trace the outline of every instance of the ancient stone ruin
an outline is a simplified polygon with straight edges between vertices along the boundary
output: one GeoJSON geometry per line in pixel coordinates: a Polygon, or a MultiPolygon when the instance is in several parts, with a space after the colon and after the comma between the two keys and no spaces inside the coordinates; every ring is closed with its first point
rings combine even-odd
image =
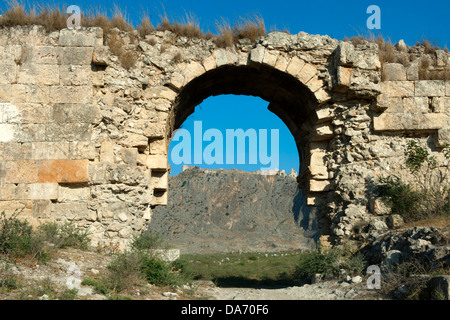
{"type": "MultiPolygon", "coordinates": [[[[0,211],[9,215],[20,209],[20,216],[36,225],[44,221],[72,221],[90,232],[94,245],[117,244],[124,247],[133,235],[146,229],[152,218],[152,207],[166,204],[168,191],[168,147],[172,134],[206,97],[223,94],[238,94],[258,96],[270,102],[269,109],[281,118],[294,136],[300,155],[299,182],[309,206],[317,207],[321,241],[338,241],[353,237],[354,225],[362,221],[371,225],[375,231],[386,230],[386,217],[368,193],[367,184],[373,179],[406,172],[404,161],[407,142],[415,139],[435,153],[450,141],[450,80],[419,80],[418,68],[407,68],[399,64],[380,64],[378,45],[367,41],[356,45],[327,37],[302,33],[292,35],[279,32],[271,33],[253,43],[242,39],[234,48],[218,48],[212,40],[181,37],[167,31],[155,31],[144,39],[124,33],[119,33],[124,46],[136,59],[132,66],[123,67],[120,60],[105,44],[102,28],[45,32],[41,26],[4,28],[0,32],[0,211]]],[[[438,54],[445,64],[450,64],[449,54],[442,51],[438,54]]]]}

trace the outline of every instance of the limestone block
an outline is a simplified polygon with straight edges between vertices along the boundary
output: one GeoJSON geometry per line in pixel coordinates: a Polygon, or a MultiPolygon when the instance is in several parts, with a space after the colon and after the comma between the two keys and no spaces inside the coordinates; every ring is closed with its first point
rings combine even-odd
{"type": "Polygon", "coordinates": [[[33,200],[54,200],[58,199],[58,184],[56,183],[39,183],[35,184],[30,184],[30,199],[33,200]]]}
{"type": "Polygon", "coordinates": [[[433,112],[438,113],[445,113],[449,114],[450,112],[450,98],[448,97],[433,97],[432,100],[432,104],[431,104],[433,112]]]}
{"type": "Polygon", "coordinates": [[[334,135],[333,127],[331,123],[320,123],[315,125],[314,129],[315,129],[314,133],[312,133],[312,141],[322,141],[331,139],[334,135]]]}
{"type": "Polygon", "coordinates": [[[5,142],[17,140],[15,138],[15,134],[18,130],[18,128],[16,125],[10,124],[6,124],[0,123],[0,142],[5,142]]]}
{"type": "MultiPolygon", "coordinates": [[[[450,81],[446,81],[445,83],[446,89],[446,96],[450,96],[450,81]]],[[[1,93],[1,89],[0,91],[1,93]]]]}
{"type": "Polygon", "coordinates": [[[313,92],[317,91],[318,90],[323,87],[324,87],[325,84],[323,80],[318,78],[318,76],[315,76],[309,80],[306,84],[307,87],[313,92]]]}
{"type": "MultiPolygon", "coordinates": [[[[165,134],[165,124],[163,123],[151,123],[147,121],[143,122],[142,121],[140,128],[142,129],[144,136],[150,139],[161,138],[163,138],[165,134]]],[[[147,144],[148,146],[148,141],[147,144]]]]}
{"type": "Polygon", "coordinates": [[[239,66],[245,66],[249,65],[249,53],[243,52],[239,52],[238,55],[238,59],[236,64],[239,66]]]}
{"type": "Polygon", "coordinates": [[[3,123],[15,123],[19,124],[32,123],[47,123],[51,122],[52,107],[47,104],[25,103],[17,103],[13,104],[4,104],[3,113],[3,123]]]}
{"type": "Polygon", "coordinates": [[[428,97],[408,97],[402,98],[398,97],[394,97],[389,99],[390,101],[389,106],[385,112],[390,113],[428,113],[429,110],[428,97]]]}
{"type": "Polygon", "coordinates": [[[36,139],[36,141],[51,141],[55,142],[63,140],[68,141],[90,141],[92,133],[92,128],[91,124],[87,123],[65,123],[61,124],[57,123],[51,123],[44,125],[44,130],[41,139],[36,139]]]}
{"type": "Polygon", "coordinates": [[[97,33],[98,31],[93,29],[83,30],[83,32],[78,32],[77,30],[61,29],[59,36],[58,43],[60,46],[64,46],[71,47],[69,46],[80,47],[94,47],[97,43],[98,34],[97,33]]]}
{"type": "Polygon", "coordinates": [[[320,88],[320,89],[313,93],[316,98],[318,103],[318,106],[320,106],[330,101],[332,97],[331,96],[329,92],[323,88],[320,88]]]}
{"type": "Polygon", "coordinates": [[[256,65],[260,65],[263,61],[265,53],[265,49],[263,46],[259,45],[257,45],[257,47],[251,50],[249,58],[250,62],[250,64],[256,65]]]}
{"type": "Polygon", "coordinates": [[[34,47],[28,48],[31,52],[30,63],[37,64],[44,64],[57,65],[61,64],[62,58],[63,49],[59,47],[49,46],[38,46],[34,47]]]}
{"type": "Polygon", "coordinates": [[[446,145],[450,145],[450,129],[448,128],[442,128],[444,129],[439,129],[436,136],[436,146],[439,148],[445,147],[446,145]]]}
{"type": "Polygon", "coordinates": [[[419,67],[417,62],[413,62],[410,66],[408,66],[406,70],[407,76],[407,80],[414,81],[419,80],[419,67]]]}
{"type": "Polygon", "coordinates": [[[143,135],[139,134],[131,133],[127,132],[126,135],[127,137],[122,141],[125,147],[131,147],[144,148],[148,147],[148,143],[149,138],[143,135]]]}
{"type": "Polygon", "coordinates": [[[353,44],[346,42],[342,42],[340,43],[339,43],[335,51],[335,55],[336,65],[339,66],[352,66],[353,64],[354,52],[355,48],[354,48],[353,44]]]}
{"type": "Polygon", "coordinates": [[[423,96],[430,97],[441,96],[445,96],[446,90],[445,86],[445,82],[441,80],[418,80],[420,81],[415,81],[415,96],[423,96]]]}
{"type": "Polygon", "coordinates": [[[32,208],[33,218],[40,219],[49,219],[53,218],[52,208],[52,204],[51,200],[33,200],[32,203],[32,208]]]}
{"type": "Polygon", "coordinates": [[[191,81],[206,72],[204,68],[199,62],[193,61],[186,68],[183,73],[184,78],[184,86],[188,84],[191,81]]]}
{"type": "Polygon", "coordinates": [[[152,175],[151,177],[150,184],[153,189],[157,189],[161,190],[168,189],[169,173],[166,171],[159,171],[153,172],[152,170],[152,175]]]}
{"type": "Polygon", "coordinates": [[[211,55],[203,60],[203,66],[207,72],[208,71],[215,69],[217,65],[216,64],[215,58],[214,55],[211,55]]]}
{"type": "Polygon", "coordinates": [[[11,84],[0,84],[0,102],[10,102],[11,98],[12,86],[11,84]]]}
{"type": "Polygon", "coordinates": [[[173,72],[172,77],[168,82],[168,85],[178,90],[180,90],[185,82],[185,80],[184,76],[178,73],[174,73],[173,72]]]}
{"type": "Polygon", "coordinates": [[[25,200],[30,199],[30,184],[3,184],[5,185],[0,185],[0,200],[25,200]]]}
{"type": "Polygon", "coordinates": [[[14,83],[16,78],[17,70],[18,69],[17,65],[13,63],[9,63],[1,62],[0,65],[0,83],[3,84],[7,84],[14,83]]]}
{"type": "Polygon", "coordinates": [[[332,189],[332,185],[330,181],[328,180],[317,180],[311,179],[309,182],[309,191],[312,192],[323,192],[328,191],[332,189]]]}
{"type": "MultiPolygon", "coordinates": [[[[43,141],[45,134],[45,124],[29,124],[11,125],[5,124],[4,126],[12,126],[11,128],[7,128],[3,133],[2,131],[2,125],[0,125],[0,140],[8,138],[7,134],[12,134],[10,141],[14,141],[22,143],[37,141],[43,141]]],[[[2,140],[5,142],[7,140],[2,140]]]]}
{"type": "Polygon", "coordinates": [[[84,86],[93,85],[94,75],[101,74],[101,72],[92,72],[91,65],[60,65],[59,68],[59,72],[60,84],[63,86],[84,86]]]}
{"type": "Polygon", "coordinates": [[[167,148],[167,144],[166,139],[155,139],[150,141],[150,154],[155,155],[164,155],[168,152],[167,148]]]}
{"type": "Polygon", "coordinates": [[[77,186],[63,185],[59,185],[58,190],[58,198],[57,198],[59,202],[80,201],[85,201],[89,200],[90,196],[90,188],[85,186],[77,186]]]}
{"type": "Polygon", "coordinates": [[[164,191],[156,190],[152,199],[152,203],[150,203],[154,206],[159,205],[167,205],[168,196],[168,192],[166,191],[164,191]]]}
{"type": "Polygon", "coordinates": [[[391,97],[410,97],[414,96],[414,92],[415,88],[414,86],[415,82],[409,81],[387,81],[379,83],[381,93],[383,93],[387,94],[391,97]]]}
{"type": "Polygon", "coordinates": [[[100,110],[92,104],[86,103],[54,103],[52,118],[55,123],[61,123],[59,124],[68,123],[93,123],[97,122],[100,118],[100,110]]]}
{"type": "Polygon", "coordinates": [[[69,143],[69,159],[71,160],[75,160],[86,159],[93,160],[98,156],[94,143],[86,141],[73,141],[69,143]]]}
{"type": "Polygon", "coordinates": [[[50,103],[50,86],[40,85],[16,84],[12,84],[11,103],[50,103]]]}
{"type": "Polygon", "coordinates": [[[147,155],[146,166],[151,169],[162,170],[167,170],[168,168],[168,160],[167,156],[163,155],[149,155],[148,157],[147,155]]]}
{"type": "Polygon", "coordinates": [[[121,159],[124,163],[132,166],[136,166],[137,164],[138,149],[136,148],[121,148],[118,153],[121,159]]]}
{"type": "Polygon", "coordinates": [[[49,96],[53,104],[54,103],[92,103],[93,99],[93,86],[52,86],[49,90],[49,96]]]}
{"type": "Polygon", "coordinates": [[[93,51],[92,57],[92,61],[94,65],[101,66],[106,66],[110,64],[111,62],[111,52],[109,46],[105,46],[101,45],[100,46],[96,46],[93,51]]]}
{"type": "Polygon", "coordinates": [[[233,64],[237,63],[238,59],[237,53],[233,51],[230,50],[232,49],[218,49],[213,52],[213,55],[216,67],[220,67],[220,66],[233,64]]]}
{"type": "Polygon", "coordinates": [[[406,131],[415,130],[419,131],[432,130],[437,130],[446,127],[448,122],[449,118],[448,116],[442,114],[432,113],[425,114],[421,113],[408,114],[398,113],[384,113],[374,118],[373,122],[374,124],[374,130],[377,132],[383,131],[387,132],[392,131],[406,131]]]}
{"type": "Polygon", "coordinates": [[[31,142],[32,160],[61,160],[69,158],[69,142],[31,142]]]}
{"type": "Polygon", "coordinates": [[[31,85],[29,84],[46,85],[59,85],[59,65],[41,64],[26,64],[28,65],[23,65],[18,69],[17,76],[17,83],[31,85]]]}
{"type": "Polygon", "coordinates": [[[37,183],[39,180],[38,176],[39,168],[38,162],[33,160],[24,160],[20,161],[6,161],[6,172],[5,183],[37,183]]]}
{"type": "Polygon", "coordinates": [[[79,201],[75,202],[54,203],[52,207],[52,212],[56,219],[64,217],[69,221],[79,221],[88,218],[90,212],[87,206],[87,202],[83,201],[79,201]]]}
{"type": "Polygon", "coordinates": [[[406,69],[402,64],[396,63],[384,63],[383,66],[382,74],[384,75],[384,81],[403,81],[407,80],[406,69]]]}
{"type": "Polygon", "coordinates": [[[69,65],[90,65],[92,61],[93,55],[93,47],[67,47],[63,49],[62,64],[69,65]]]}
{"type": "Polygon", "coordinates": [[[317,124],[332,120],[334,116],[334,112],[332,108],[328,105],[324,105],[314,110],[315,115],[314,116],[314,123],[317,124]]]}
{"type": "Polygon", "coordinates": [[[153,86],[155,87],[150,87],[145,90],[144,93],[144,98],[147,99],[160,99],[158,98],[166,99],[170,101],[174,101],[177,96],[177,93],[170,88],[169,87],[161,86],[153,86]]]}
{"type": "Polygon", "coordinates": [[[344,93],[348,91],[348,87],[350,86],[351,74],[351,68],[344,67],[340,66],[337,67],[335,83],[333,87],[333,91],[340,92],[344,93]]]}
{"type": "Polygon", "coordinates": [[[401,97],[391,97],[387,94],[385,93],[381,93],[383,94],[378,95],[376,104],[374,104],[373,109],[373,111],[378,112],[382,112],[389,108],[390,106],[401,105],[403,104],[402,99],[401,97]]]}
{"type": "Polygon", "coordinates": [[[0,213],[5,212],[6,218],[7,218],[11,217],[14,213],[19,212],[21,212],[19,216],[17,217],[20,219],[24,219],[31,218],[33,215],[32,211],[33,203],[31,200],[11,201],[5,200],[7,201],[0,201],[0,213]]]}
{"type": "Polygon", "coordinates": [[[112,143],[107,141],[103,141],[105,142],[102,142],[100,152],[100,161],[103,162],[115,163],[114,144],[112,143]]]}
{"type": "Polygon", "coordinates": [[[88,166],[88,160],[42,160],[39,164],[39,183],[84,183],[89,181],[88,166]]]}
{"type": "Polygon", "coordinates": [[[286,72],[294,76],[295,78],[300,73],[305,65],[305,61],[304,61],[296,56],[294,56],[289,63],[289,64],[286,69],[286,72]]]}
{"type": "Polygon", "coordinates": [[[30,143],[8,142],[2,144],[3,148],[2,147],[3,156],[4,160],[14,161],[23,160],[32,160],[32,144],[30,143]]]}
{"type": "MultiPolygon", "coordinates": [[[[302,83],[306,84],[317,74],[317,70],[315,66],[311,64],[308,63],[304,65],[305,66],[301,69],[300,73],[297,74],[297,77],[302,83]]],[[[314,89],[313,92],[315,91],[314,89]]]]}
{"type": "Polygon", "coordinates": [[[273,67],[275,66],[278,59],[279,52],[267,51],[264,56],[262,63],[269,66],[273,67]]]}
{"type": "Polygon", "coordinates": [[[274,67],[278,70],[282,71],[280,72],[285,72],[289,64],[289,59],[286,57],[280,54],[277,59],[276,63],[274,67]]]}

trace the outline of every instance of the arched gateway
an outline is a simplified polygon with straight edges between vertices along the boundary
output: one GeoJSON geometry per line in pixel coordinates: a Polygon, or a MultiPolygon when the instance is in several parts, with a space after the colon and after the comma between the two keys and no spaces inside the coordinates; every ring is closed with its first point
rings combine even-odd
{"type": "Polygon", "coordinates": [[[39,27],[4,28],[0,32],[1,71],[0,97],[0,210],[10,214],[19,209],[22,217],[36,224],[42,221],[72,221],[89,230],[94,243],[124,245],[151,222],[151,207],[167,203],[169,167],[167,159],[169,140],[173,133],[204,99],[214,95],[227,94],[259,96],[270,103],[269,109],[282,119],[294,137],[301,157],[298,181],[308,205],[317,207],[322,241],[348,239],[355,236],[354,226],[359,223],[377,226],[386,219],[374,203],[367,184],[374,179],[403,171],[404,152],[408,139],[432,142],[432,152],[440,149],[449,139],[449,108],[450,82],[441,80],[418,81],[418,73],[396,64],[383,65],[384,78],[381,82],[382,69],[377,44],[366,42],[356,46],[324,36],[300,34],[271,33],[253,43],[243,40],[232,48],[219,48],[210,40],[179,37],[170,32],[157,32],[133,43],[129,34],[121,34],[127,50],[137,57],[133,67],[125,69],[104,43],[102,29],[63,30],[47,34],[39,27]]]}

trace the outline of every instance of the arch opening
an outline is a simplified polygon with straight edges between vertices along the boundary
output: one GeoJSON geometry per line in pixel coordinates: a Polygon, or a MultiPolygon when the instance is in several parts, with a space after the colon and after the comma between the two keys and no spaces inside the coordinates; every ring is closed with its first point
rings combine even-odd
{"type": "Polygon", "coordinates": [[[189,82],[181,91],[177,97],[168,124],[168,133],[170,137],[174,131],[181,127],[185,120],[195,111],[195,107],[211,96],[228,95],[242,95],[259,97],[268,102],[268,110],[275,114],[284,122],[294,138],[300,160],[299,174],[306,169],[304,160],[308,155],[306,147],[309,131],[305,128],[310,128],[307,122],[318,103],[316,98],[310,90],[296,78],[289,74],[265,65],[255,66],[231,66],[227,65],[211,70],[189,82]]]}

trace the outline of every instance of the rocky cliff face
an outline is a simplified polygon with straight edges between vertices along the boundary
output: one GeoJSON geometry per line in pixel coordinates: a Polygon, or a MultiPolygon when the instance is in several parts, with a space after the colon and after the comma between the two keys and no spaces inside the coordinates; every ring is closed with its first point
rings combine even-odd
{"type": "Polygon", "coordinates": [[[195,253],[245,251],[276,251],[315,247],[315,241],[318,235],[314,212],[305,205],[303,196],[294,176],[282,174],[267,176],[234,170],[216,170],[190,169],[170,178],[168,203],[167,207],[158,207],[154,210],[149,230],[161,233],[171,244],[181,249],[182,253],[195,253]]]}

